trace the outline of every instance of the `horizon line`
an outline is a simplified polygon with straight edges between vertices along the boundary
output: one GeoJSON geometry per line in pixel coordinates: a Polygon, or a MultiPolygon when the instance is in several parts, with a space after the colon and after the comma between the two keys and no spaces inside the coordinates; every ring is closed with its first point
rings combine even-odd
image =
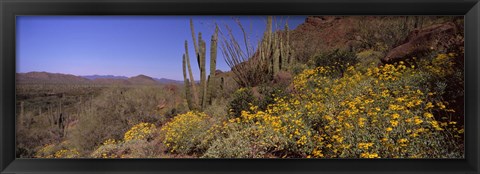
{"type": "Polygon", "coordinates": [[[166,77],[156,77],[144,74],[140,74],[132,76],[122,75],[104,74],[95,74],[83,75],[75,74],[65,73],[57,72],[39,71],[31,71],[27,72],[16,72],[16,74],[20,74],[20,73],[24,74],[29,73],[47,73],[54,74],[71,75],[80,77],[91,76],[106,76],[123,77],[130,78],[139,76],[141,75],[156,79],[163,79],[179,81],[185,81],[183,80],[185,79],[164,78],[166,77]]]}

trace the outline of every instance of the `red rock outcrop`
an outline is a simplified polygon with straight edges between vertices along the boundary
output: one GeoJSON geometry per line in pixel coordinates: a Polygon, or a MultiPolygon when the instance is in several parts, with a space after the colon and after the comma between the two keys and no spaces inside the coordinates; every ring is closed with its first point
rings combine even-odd
{"type": "Polygon", "coordinates": [[[385,57],[380,60],[384,63],[391,63],[400,61],[405,59],[410,56],[414,56],[420,53],[435,49],[442,49],[449,46],[453,44],[460,45],[458,44],[463,44],[463,40],[459,40],[456,36],[457,32],[457,28],[454,23],[449,22],[447,23],[439,24],[420,29],[417,29],[411,32],[404,42],[387,53],[385,57]]]}

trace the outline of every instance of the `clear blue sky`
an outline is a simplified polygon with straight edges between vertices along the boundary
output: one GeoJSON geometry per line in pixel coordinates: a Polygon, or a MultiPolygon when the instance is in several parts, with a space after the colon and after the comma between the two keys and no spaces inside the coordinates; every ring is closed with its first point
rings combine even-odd
{"type": "MultiPolygon", "coordinates": [[[[232,27],[237,38],[241,38],[241,33],[231,16],[19,16],[16,21],[17,47],[17,72],[45,71],[55,73],[61,73],[77,75],[112,75],[132,77],[141,74],[153,77],[183,80],[182,65],[182,55],[184,51],[184,41],[188,40],[191,63],[197,81],[199,72],[197,62],[193,56],[194,51],[188,19],[193,18],[196,32],[201,32],[209,50],[211,36],[214,30],[215,23],[219,24],[222,30],[226,30],[223,26],[228,25],[232,27]]],[[[256,43],[265,29],[266,16],[242,16],[238,17],[252,39],[256,43]]],[[[279,25],[287,19],[291,30],[305,21],[305,16],[277,16],[279,25]]],[[[217,70],[227,71],[230,69],[225,62],[218,46],[217,70]]],[[[209,51],[207,51],[207,59],[209,56],[209,51]]]]}

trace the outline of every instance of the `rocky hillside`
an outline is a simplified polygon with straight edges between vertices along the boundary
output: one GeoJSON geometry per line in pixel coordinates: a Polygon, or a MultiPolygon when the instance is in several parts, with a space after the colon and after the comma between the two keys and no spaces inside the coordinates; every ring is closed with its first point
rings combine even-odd
{"type": "MultiPolygon", "coordinates": [[[[381,52],[385,56],[388,51],[406,42],[407,36],[415,31],[435,25],[439,25],[451,22],[447,25],[454,25],[459,29],[455,32],[463,33],[463,26],[460,22],[461,17],[430,18],[428,17],[404,17],[366,16],[308,16],[305,21],[292,31],[292,40],[296,55],[301,61],[306,62],[318,53],[328,50],[337,49],[358,52],[370,49],[381,52]]],[[[453,35],[457,33],[450,33],[453,35]]]]}

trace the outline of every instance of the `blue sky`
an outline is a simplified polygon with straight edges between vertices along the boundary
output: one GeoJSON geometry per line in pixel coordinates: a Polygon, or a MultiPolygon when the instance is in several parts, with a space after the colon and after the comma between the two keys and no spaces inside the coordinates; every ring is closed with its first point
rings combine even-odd
{"type": "MultiPolygon", "coordinates": [[[[189,23],[189,19],[193,17],[196,33],[201,32],[209,50],[210,38],[213,33],[216,22],[224,30],[224,25],[230,25],[238,39],[242,36],[240,31],[231,16],[18,16],[16,32],[17,36],[17,72],[41,71],[79,75],[112,75],[132,77],[141,74],[153,77],[183,80],[182,65],[182,55],[184,51],[184,41],[188,39],[190,57],[194,73],[197,78],[199,73],[197,62],[193,56],[194,51],[189,23]]],[[[249,34],[254,44],[260,38],[265,28],[266,16],[241,16],[237,17],[249,34]]],[[[306,16],[276,16],[280,26],[287,19],[291,30],[303,22],[306,16]]],[[[217,70],[227,71],[230,69],[225,62],[218,46],[217,70]]],[[[209,58],[209,51],[207,51],[207,58],[209,58]]]]}

